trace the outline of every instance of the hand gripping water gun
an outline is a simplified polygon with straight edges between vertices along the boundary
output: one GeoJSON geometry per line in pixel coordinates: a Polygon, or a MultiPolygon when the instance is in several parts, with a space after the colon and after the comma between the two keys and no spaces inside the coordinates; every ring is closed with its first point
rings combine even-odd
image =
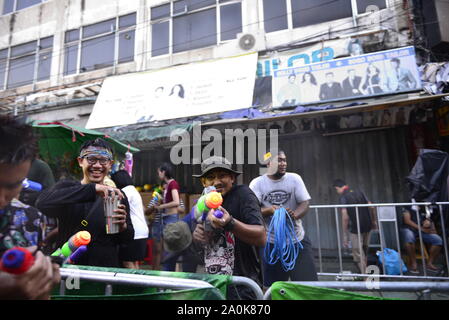
{"type": "Polygon", "coordinates": [[[15,274],[20,274],[24,273],[29,270],[34,263],[35,259],[31,252],[24,248],[18,247],[13,247],[5,252],[0,263],[0,270],[8,273],[15,274]]]}
{"type": "Polygon", "coordinates": [[[30,180],[26,178],[26,179],[23,180],[22,185],[24,189],[27,189],[35,191],[40,191],[42,190],[42,186],[40,183],[30,180]]]}
{"type": "MultiPolygon", "coordinates": [[[[223,199],[220,193],[216,191],[215,187],[211,186],[204,189],[203,194],[198,200],[195,208],[194,215],[197,222],[200,223],[205,221],[208,213],[212,209],[216,209],[222,205],[223,199]]],[[[223,216],[223,212],[220,210],[215,210],[214,214],[216,218],[220,218],[223,216]]]]}
{"type": "Polygon", "coordinates": [[[56,250],[56,251],[50,255],[65,258],[67,259],[64,261],[69,263],[74,261],[79,258],[79,256],[87,250],[86,246],[90,243],[91,239],[91,234],[87,231],[80,231],[72,236],[61,248],[56,250]],[[86,248],[81,249],[82,245],[86,248]]]}

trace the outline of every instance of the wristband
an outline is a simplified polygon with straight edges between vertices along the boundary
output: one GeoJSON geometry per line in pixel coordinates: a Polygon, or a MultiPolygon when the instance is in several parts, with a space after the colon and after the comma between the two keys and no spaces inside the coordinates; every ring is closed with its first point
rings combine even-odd
{"type": "Polygon", "coordinates": [[[231,220],[224,226],[224,230],[227,231],[232,231],[234,229],[235,225],[235,221],[233,217],[231,215],[231,220]]]}

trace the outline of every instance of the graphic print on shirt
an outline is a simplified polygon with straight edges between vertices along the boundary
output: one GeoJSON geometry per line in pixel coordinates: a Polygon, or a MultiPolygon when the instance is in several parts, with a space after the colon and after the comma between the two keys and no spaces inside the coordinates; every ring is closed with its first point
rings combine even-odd
{"type": "Polygon", "coordinates": [[[282,190],[275,190],[264,195],[262,201],[265,202],[265,201],[271,204],[272,205],[276,205],[278,206],[283,205],[289,201],[291,197],[291,193],[287,193],[286,191],[282,190]]]}
{"type": "Polygon", "coordinates": [[[230,232],[220,233],[218,239],[212,243],[205,246],[205,265],[206,273],[212,274],[233,275],[235,255],[234,253],[235,247],[235,243],[234,234],[230,232]]]}

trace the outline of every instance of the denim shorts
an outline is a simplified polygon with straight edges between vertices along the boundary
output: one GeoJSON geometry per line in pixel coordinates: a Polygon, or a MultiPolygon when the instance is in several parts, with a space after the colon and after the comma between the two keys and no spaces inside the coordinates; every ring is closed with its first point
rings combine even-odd
{"type": "MultiPolygon", "coordinates": [[[[402,238],[405,243],[413,243],[418,239],[419,235],[418,231],[407,229],[409,228],[405,228],[401,229],[402,238]]],[[[442,246],[442,240],[440,236],[436,234],[432,234],[421,232],[423,242],[426,243],[433,245],[442,246]]]]}
{"type": "Polygon", "coordinates": [[[177,222],[179,218],[178,214],[162,214],[162,219],[155,219],[155,220],[152,225],[152,238],[156,240],[157,241],[161,241],[162,237],[162,232],[166,225],[177,222]]]}

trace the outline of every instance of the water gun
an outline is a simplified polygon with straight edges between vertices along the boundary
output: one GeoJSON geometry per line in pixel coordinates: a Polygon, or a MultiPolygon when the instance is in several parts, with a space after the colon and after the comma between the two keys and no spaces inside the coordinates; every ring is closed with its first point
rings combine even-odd
{"type": "MultiPolygon", "coordinates": [[[[194,214],[195,218],[198,223],[204,222],[208,213],[211,209],[216,209],[222,205],[223,199],[220,193],[216,191],[215,187],[211,186],[204,189],[203,194],[198,200],[195,209],[194,214]]],[[[220,218],[223,216],[223,212],[220,210],[215,210],[214,214],[216,218],[220,218]]]]}
{"type": "Polygon", "coordinates": [[[152,195],[152,200],[150,202],[148,207],[154,206],[155,205],[160,202],[161,198],[162,198],[161,194],[162,192],[162,188],[160,187],[155,187],[153,192],[152,195]]]}
{"type": "MultiPolygon", "coordinates": [[[[65,260],[68,262],[73,254],[82,246],[86,246],[90,243],[91,239],[91,234],[87,231],[80,231],[74,235],[60,248],[51,254],[52,257],[69,258],[65,260]]],[[[76,258],[79,258],[78,254],[86,252],[81,250],[76,256],[76,258]]]]}
{"type": "Polygon", "coordinates": [[[128,150],[125,154],[125,169],[132,178],[133,159],[133,156],[131,152],[129,150],[130,145],[128,145],[128,150]]]}
{"type": "Polygon", "coordinates": [[[5,252],[0,263],[0,270],[9,273],[19,275],[17,274],[22,274],[29,270],[34,263],[35,259],[32,253],[25,248],[17,247],[13,247],[5,252]]]}
{"type": "Polygon", "coordinates": [[[87,247],[86,245],[82,245],[77,249],[63,262],[66,263],[71,264],[75,264],[80,257],[87,251],[87,247]]]}
{"type": "Polygon", "coordinates": [[[22,183],[22,185],[23,189],[27,189],[35,191],[40,191],[42,190],[42,186],[40,183],[30,180],[26,178],[25,178],[22,183]]]}
{"type": "Polygon", "coordinates": [[[156,187],[153,192],[152,195],[153,199],[151,199],[157,202],[159,202],[159,201],[161,197],[162,189],[160,187],[156,187]]]}

